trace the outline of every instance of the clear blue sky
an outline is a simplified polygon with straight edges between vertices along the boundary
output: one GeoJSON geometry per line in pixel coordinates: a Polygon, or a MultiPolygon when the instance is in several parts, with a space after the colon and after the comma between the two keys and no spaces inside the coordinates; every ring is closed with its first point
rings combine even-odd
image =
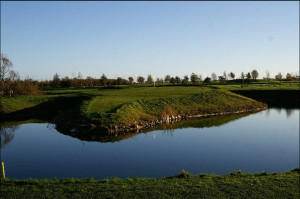
{"type": "Polygon", "coordinates": [[[160,77],[167,75],[183,77],[193,72],[207,76],[214,72],[219,75],[233,71],[239,77],[241,72],[247,72],[257,68],[261,79],[268,69],[272,76],[280,72],[285,73],[290,72],[299,74],[299,2],[155,2],[1,2],[1,51],[14,63],[14,70],[18,71],[23,79],[27,76],[37,80],[51,79],[56,72],[62,77],[67,76],[71,77],[81,72],[83,77],[90,76],[99,78],[104,73],[110,78],[134,76],[141,75],[145,77],[150,74],[160,77]]]}

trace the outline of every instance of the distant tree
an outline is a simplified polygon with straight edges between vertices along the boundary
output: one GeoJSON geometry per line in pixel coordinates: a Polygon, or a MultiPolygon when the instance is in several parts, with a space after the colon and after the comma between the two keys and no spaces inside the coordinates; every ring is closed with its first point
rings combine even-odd
{"type": "Polygon", "coordinates": [[[77,78],[80,85],[81,88],[83,85],[83,78],[81,72],[79,72],[77,78]]]}
{"type": "Polygon", "coordinates": [[[141,84],[144,83],[144,79],[145,81],[144,77],[140,76],[137,77],[137,82],[141,84]]]}
{"type": "Polygon", "coordinates": [[[93,87],[94,85],[94,79],[90,76],[89,75],[86,79],[86,82],[89,87],[93,87]]]}
{"type": "Polygon", "coordinates": [[[211,78],[210,77],[206,77],[203,82],[206,83],[207,83],[211,82],[211,78]]]}
{"type": "Polygon", "coordinates": [[[224,70],[223,75],[224,79],[227,80],[227,75],[225,71],[224,70]]]}
{"type": "Polygon", "coordinates": [[[218,78],[220,82],[221,83],[225,83],[226,82],[226,78],[225,80],[224,76],[218,76],[218,78]]]}
{"type": "Polygon", "coordinates": [[[290,82],[296,80],[296,77],[291,75],[292,74],[288,73],[286,75],[286,80],[290,82]]]}
{"type": "Polygon", "coordinates": [[[129,84],[133,84],[134,80],[134,78],[133,77],[129,77],[128,80],[129,80],[129,84]]]}
{"type": "Polygon", "coordinates": [[[249,71],[246,76],[246,77],[249,81],[251,79],[251,75],[249,71]]]}
{"type": "Polygon", "coordinates": [[[217,75],[214,73],[212,73],[211,77],[212,81],[216,81],[217,79],[217,75]]]}
{"type": "Polygon", "coordinates": [[[245,76],[244,72],[241,72],[241,78],[243,81],[244,83],[245,76]]]}
{"type": "Polygon", "coordinates": [[[170,75],[166,75],[164,80],[165,82],[169,82],[170,83],[171,76],[170,75]]]}
{"type": "Polygon", "coordinates": [[[171,77],[170,82],[170,83],[174,85],[176,83],[176,79],[173,77],[171,77]]]}
{"type": "Polygon", "coordinates": [[[4,82],[7,76],[13,65],[13,64],[7,57],[2,54],[1,53],[1,58],[0,73],[1,89],[2,90],[4,90],[5,84],[4,86],[4,82]]]}
{"type": "Polygon", "coordinates": [[[71,86],[71,81],[67,75],[66,77],[62,78],[61,83],[60,82],[61,87],[66,88],[72,87],[71,86]]]}
{"type": "Polygon", "coordinates": [[[231,72],[229,73],[231,74],[229,74],[232,79],[236,78],[235,77],[235,73],[231,72]]]}
{"type": "Polygon", "coordinates": [[[280,71],[275,77],[275,79],[280,81],[281,83],[282,79],[282,75],[280,71]]]}
{"type": "Polygon", "coordinates": [[[61,81],[58,74],[56,73],[53,77],[51,84],[52,87],[60,87],[60,83],[61,81]]]}
{"type": "Polygon", "coordinates": [[[188,75],[185,75],[182,81],[182,84],[187,85],[189,80],[189,79],[188,75]]]}
{"type": "Polygon", "coordinates": [[[181,82],[181,78],[177,76],[175,78],[177,84],[180,84],[181,82]]]}
{"type": "Polygon", "coordinates": [[[107,84],[107,78],[104,73],[103,73],[100,79],[100,85],[102,86],[106,86],[107,84]]]}
{"type": "Polygon", "coordinates": [[[194,73],[192,73],[190,77],[192,83],[195,85],[198,79],[198,76],[194,73]]]}
{"type": "Polygon", "coordinates": [[[256,80],[259,75],[257,71],[258,70],[253,70],[251,73],[252,79],[255,80],[256,80]]]}
{"type": "Polygon", "coordinates": [[[9,80],[13,82],[15,82],[20,81],[20,77],[18,73],[19,72],[13,71],[15,70],[10,70],[9,73],[9,80]]]}
{"type": "Polygon", "coordinates": [[[79,72],[77,78],[79,79],[83,79],[81,72],[79,72]]]}
{"type": "Polygon", "coordinates": [[[267,69],[266,74],[266,78],[269,82],[270,80],[270,73],[267,69]]]}
{"type": "Polygon", "coordinates": [[[202,77],[201,73],[198,77],[198,80],[201,81],[202,81],[202,77]]]}
{"type": "Polygon", "coordinates": [[[118,77],[116,81],[117,86],[118,85],[122,85],[123,83],[123,79],[120,77],[118,77]]]}
{"type": "Polygon", "coordinates": [[[153,84],[153,80],[151,75],[148,75],[147,80],[148,85],[149,84],[153,84]]]}

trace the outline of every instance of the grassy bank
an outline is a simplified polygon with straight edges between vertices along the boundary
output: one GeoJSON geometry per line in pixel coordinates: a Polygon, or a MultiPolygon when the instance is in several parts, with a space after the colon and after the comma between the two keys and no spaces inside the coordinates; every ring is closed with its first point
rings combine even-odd
{"type": "Polygon", "coordinates": [[[240,172],[235,172],[225,175],[210,175],[202,174],[195,176],[190,176],[185,172],[180,173],[178,176],[158,179],[154,178],[131,178],[123,179],[115,178],[102,180],[86,179],[45,179],[39,180],[35,179],[19,180],[9,179],[1,180],[1,197],[4,198],[86,198],[271,198],[299,198],[299,168],[290,172],[268,174],[264,172],[255,174],[248,174],[240,172]]]}
{"type": "Polygon", "coordinates": [[[56,118],[57,121],[64,125],[63,128],[73,128],[75,124],[81,127],[89,125],[93,127],[109,127],[122,124],[129,127],[131,125],[136,124],[140,121],[147,121],[162,120],[166,117],[182,115],[179,117],[184,117],[188,115],[211,114],[227,112],[246,111],[265,107],[265,105],[248,98],[233,93],[223,89],[204,87],[160,87],[156,88],[150,87],[104,87],[89,89],[62,89],[42,91],[43,95],[35,96],[22,96],[1,99],[1,112],[5,119],[14,119],[18,118],[27,119],[38,119],[42,115],[49,115],[56,118]]]}

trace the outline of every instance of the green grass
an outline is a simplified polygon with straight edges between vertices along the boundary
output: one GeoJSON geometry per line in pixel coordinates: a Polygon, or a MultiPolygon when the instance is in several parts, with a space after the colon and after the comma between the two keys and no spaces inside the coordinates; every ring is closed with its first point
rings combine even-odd
{"type": "Polygon", "coordinates": [[[101,180],[87,179],[43,179],[39,180],[35,179],[20,180],[10,179],[1,180],[1,197],[4,198],[59,198],[268,198],[272,199],[279,198],[299,198],[299,169],[289,172],[268,174],[264,172],[253,174],[239,172],[241,171],[232,172],[226,175],[203,174],[192,176],[187,172],[183,171],[177,176],[165,178],[130,178],[124,179],[114,178],[101,180]]]}
{"type": "Polygon", "coordinates": [[[158,119],[167,115],[189,114],[190,115],[196,114],[213,113],[236,111],[252,109],[263,106],[262,104],[248,98],[235,94],[223,89],[198,86],[194,87],[190,86],[186,87],[181,86],[171,87],[136,87],[120,86],[118,87],[105,87],[82,89],[66,89],[46,90],[42,91],[43,95],[35,96],[19,96],[11,98],[5,98],[1,99],[1,113],[11,117],[28,113],[36,112],[40,114],[48,112],[54,112],[55,114],[63,110],[64,114],[62,118],[78,123],[90,123],[102,126],[114,125],[120,123],[129,124],[138,120],[149,120],[158,119]],[[42,108],[45,112],[40,112],[42,108]]]}

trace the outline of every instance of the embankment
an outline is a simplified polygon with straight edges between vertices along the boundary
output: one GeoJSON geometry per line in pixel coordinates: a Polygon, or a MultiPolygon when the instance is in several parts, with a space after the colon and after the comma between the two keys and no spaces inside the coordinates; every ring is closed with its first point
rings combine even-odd
{"type": "MultiPolygon", "coordinates": [[[[81,114],[86,116],[85,123],[77,123],[74,127],[74,123],[66,117],[64,117],[57,121],[57,127],[62,131],[69,131],[74,134],[82,132],[85,133],[96,133],[105,132],[111,134],[122,134],[128,132],[136,132],[142,130],[151,128],[157,125],[167,124],[187,119],[221,115],[225,115],[258,111],[268,108],[266,104],[248,98],[225,90],[215,89],[211,89],[195,94],[187,95],[179,97],[169,97],[146,99],[137,100],[132,102],[125,103],[118,107],[111,113],[105,113],[81,114]]],[[[87,110],[87,108],[82,107],[82,110],[87,110]]],[[[85,106],[89,106],[88,102],[85,106]]]]}

